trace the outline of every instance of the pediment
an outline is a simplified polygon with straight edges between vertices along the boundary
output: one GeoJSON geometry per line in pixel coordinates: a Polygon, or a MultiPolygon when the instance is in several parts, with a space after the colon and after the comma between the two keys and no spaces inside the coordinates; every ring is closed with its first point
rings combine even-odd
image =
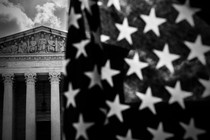
{"type": "Polygon", "coordinates": [[[19,55],[17,56],[25,55],[23,56],[30,55],[40,55],[38,54],[44,55],[57,54],[61,53],[60,54],[64,53],[65,49],[66,40],[67,34],[67,32],[65,32],[53,29],[48,27],[42,26],[25,31],[12,35],[6,37],[0,38],[0,55],[3,56],[14,56],[19,55]]]}

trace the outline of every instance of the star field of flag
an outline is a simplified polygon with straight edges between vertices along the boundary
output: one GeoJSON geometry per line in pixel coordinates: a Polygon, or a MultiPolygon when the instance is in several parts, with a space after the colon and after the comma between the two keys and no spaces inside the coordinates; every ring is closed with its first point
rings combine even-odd
{"type": "Polygon", "coordinates": [[[63,72],[64,76],[63,107],[63,140],[155,140],[210,140],[210,117],[209,113],[210,105],[210,25],[208,9],[197,1],[183,0],[103,0],[70,0],[68,28],[66,51],[63,72]]]}

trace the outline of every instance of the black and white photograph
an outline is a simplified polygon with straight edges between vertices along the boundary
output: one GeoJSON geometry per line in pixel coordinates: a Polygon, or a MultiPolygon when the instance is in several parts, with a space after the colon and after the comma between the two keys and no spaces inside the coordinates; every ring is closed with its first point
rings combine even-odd
{"type": "Polygon", "coordinates": [[[0,140],[210,140],[210,17],[209,2],[196,0],[0,0],[0,140]]]}

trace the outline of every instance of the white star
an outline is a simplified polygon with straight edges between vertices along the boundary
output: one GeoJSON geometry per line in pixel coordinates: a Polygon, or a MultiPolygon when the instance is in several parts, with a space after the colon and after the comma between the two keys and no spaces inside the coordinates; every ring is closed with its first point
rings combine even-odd
{"type": "Polygon", "coordinates": [[[115,5],[114,6],[119,12],[121,9],[119,0],[109,0],[107,6],[110,7],[111,5],[115,5]]]}
{"type": "Polygon", "coordinates": [[[91,88],[95,86],[96,85],[97,85],[102,88],[101,79],[100,74],[99,74],[96,66],[94,66],[94,68],[92,72],[85,72],[85,75],[89,77],[91,81],[90,80],[89,88],[91,88]]]}
{"type": "Polygon", "coordinates": [[[202,84],[205,88],[205,90],[203,94],[202,95],[203,98],[210,96],[210,80],[207,81],[207,80],[200,79],[199,82],[202,83],[202,84]]]}
{"type": "Polygon", "coordinates": [[[139,58],[139,54],[136,52],[134,55],[133,59],[129,59],[125,58],[126,63],[128,64],[130,68],[129,69],[127,73],[127,75],[130,75],[134,73],[140,78],[138,79],[143,79],[142,73],[141,70],[146,67],[148,66],[148,64],[140,61],[139,58]]]}
{"type": "Polygon", "coordinates": [[[89,0],[79,0],[82,4],[81,3],[81,8],[82,10],[86,9],[90,14],[92,14],[91,9],[90,7],[94,4],[95,4],[93,1],[89,0]]]}
{"type": "Polygon", "coordinates": [[[192,26],[194,26],[193,15],[197,12],[201,10],[197,8],[194,8],[190,7],[190,5],[189,0],[186,0],[185,4],[183,5],[173,4],[173,6],[179,13],[178,18],[177,16],[176,23],[177,23],[183,20],[187,20],[190,24],[192,26]]]}
{"type": "Polygon", "coordinates": [[[159,57],[159,61],[157,65],[157,68],[159,68],[163,66],[166,66],[172,73],[174,72],[174,68],[172,62],[173,61],[179,58],[179,56],[175,54],[171,54],[169,51],[169,48],[167,44],[166,43],[163,49],[163,51],[154,50],[154,53],[159,57]]]}
{"type": "Polygon", "coordinates": [[[76,140],[77,139],[82,136],[83,138],[88,139],[87,132],[86,133],[87,129],[88,129],[95,123],[85,123],[83,119],[83,117],[80,113],[79,118],[79,122],[77,123],[73,123],[73,127],[77,130],[76,136],[76,140]]]}
{"type": "Polygon", "coordinates": [[[104,68],[103,66],[101,72],[102,76],[102,80],[104,80],[104,79],[109,83],[112,88],[113,86],[113,82],[112,77],[120,73],[119,71],[111,69],[110,66],[110,61],[108,60],[105,65],[104,68]]]}
{"type": "Polygon", "coordinates": [[[111,38],[109,36],[105,35],[102,34],[100,37],[101,38],[101,42],[105,42],[109,40],[111,38]]]}
{"type": "Polygon", "coordinates": [[[173,136],[173,134],[164,132],[162,123],[161,122],[158,126],[157,130],[151,128],[147,128],[150,133],[152,133],[153,137],[153,140],[164,140],[168,138],[173,136]]]}
{"type": "Polygon", "coordinates": [[[128,42],[131,46],[133,43],[132,44],[131,34],[132,34],[137,31],[137,28],[133,27],[131,27],[128,25],[128,21],[126,17],[123,21],[123,24],[115,24],[118,29],[120,32],[120,33],[117,39],[119,41],[125,38],[128,42]]]}
{"type": "Polygon", "coordinates": [[[73,90],[72,84],[70,82],[69,86],[68,91],[64,93],[65,97],[67,98],[67,102],[66,107],[67,109],[70,105],[71,103],[73,107],[76,107],[75,100],[75,96],[81,91],[79,89],[73,90]]]}
{"type": "Polygon", "coordinates": [[[99,1],[97,3],[98,6],[102,6],[103,4],[103,2],[99,1]]]}
{"type": "Polygon", "coordinates": [[[185,40],[185,44],[190,50],[191,51],[188,57],[188,60],[192,59],[197,57],[201,62],[201,63],[205,65],[206,64],[204,52],[205,53],[209,51],[210,51],[210,46],[203,45],[201,41],[201,37],[202,36],[198,35],[194,43],[186,41],[185,40]]]}
{"type": "Polygon", "coordinates": [[[81,55],[83,54],[86,58],[87,56],[85,49],[85,48],[90,41],[89,39],[85,39],[87,40],[82,40],[81,42],[73,44],[73,45],[77,50],[76,58],[77,58],[81,55]]]}
{"type": "Polygon", "coordinates": [[[186,139],[190,138],[194,140],[198,140],[197,135],[199,135],[205,133],[205,130],[200,129],[196,128],[194,123],[194,119],[192,119],[191,118],[190,123],[191,124],[187,125],[183,123],[180,123],[180,125],[184,128],[186,132],[184,136],[184,139],[186,139]]]}
{"type": "Polygon", "coordinates": [[[126,135],[126,137],[118,136],[119,135],[116,136],[118,140],[137,140],[132,138],[131,129],[129,129],[126,135]]]}
{"type": "Polygon", "coordinates": [[[107,101],[106,100],[106,104],[110,107],[110,109],[108,113],[107,117],[112,117],[110,116],[116,115],[121,122],[123,122],[122,114],[122,110],[123,111],[129,108],[129,106],[127,105],[121,104],[119,98],[119,97],[117,94],[113,102],[107,101]]]}
{"type": "Polygon", "coordinates": [[[175,86],[175,88],[173,88],[166,86],[166,88],[169,92],[171,95],[171,97],[169,101],[170,104],[176,102],[178,102],[180,106],[184,109],[185,109],[184,100],[186,98],[192,95],[190,92],[188,92],[181,90],[181,87],[180,82],[177,82],[175,86]]]}
{"type": "Polygon", "coordinates": [[[151,30],[158,36],[160,35],[158,25],[159,27],[162,23],[166,22],[166,19],[162,18],[160,18],[156,17],[155,10],[156,9],[152,8],[151,9],[149,16],[145,15],[140,15],[140,16],[146,23],[146,25],[144,29],[144,33],[145,33],[151,30]]]}
{"type": "Polygon", "coordinates": [[[76,14],[74,8],[72,8],[69,16],[69,27],[72,26],[73,26],[78,29],[79,29],[78,20],[82,17],[81,14],[76,14]]]}
{"type": "Polygon", "coordinates": [[[67,74],[66,68],[68,64],[70,61],[70,59],[66,59],[62,61],[62,69],[61,71],[64,75],[65,77],[67,74]]]}
{"type": "Polygon", "coordinates": [[[142,102],[139,109],[141,110],[148,107],[154,114],[156,114],[155,107],[154,109],[154,104],[155,104],[162,101],[162,99],[157,97],[152,96],[152,92],[150,87],[149,87],[146,92],[146,94],[143,94],[139,92],[136,92],[136,94],[142,101],[142,102]]]}

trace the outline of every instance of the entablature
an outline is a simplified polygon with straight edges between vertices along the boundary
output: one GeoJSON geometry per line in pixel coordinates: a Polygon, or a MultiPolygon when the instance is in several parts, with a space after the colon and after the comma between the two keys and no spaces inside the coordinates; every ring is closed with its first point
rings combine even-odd
{"type": "Polygon", "coordinates": [[[57,53],[64,53],[66,45],[66,39],[67,33],[62,31],[60,31],[43,26],[41,26],[36,28],[26,31],[12,35],[2,38],[0,38],[0,55],[4,55],[8,56],[9,55],[30,55],[45,54],[52,53],[50,54],[57,53]]]}

